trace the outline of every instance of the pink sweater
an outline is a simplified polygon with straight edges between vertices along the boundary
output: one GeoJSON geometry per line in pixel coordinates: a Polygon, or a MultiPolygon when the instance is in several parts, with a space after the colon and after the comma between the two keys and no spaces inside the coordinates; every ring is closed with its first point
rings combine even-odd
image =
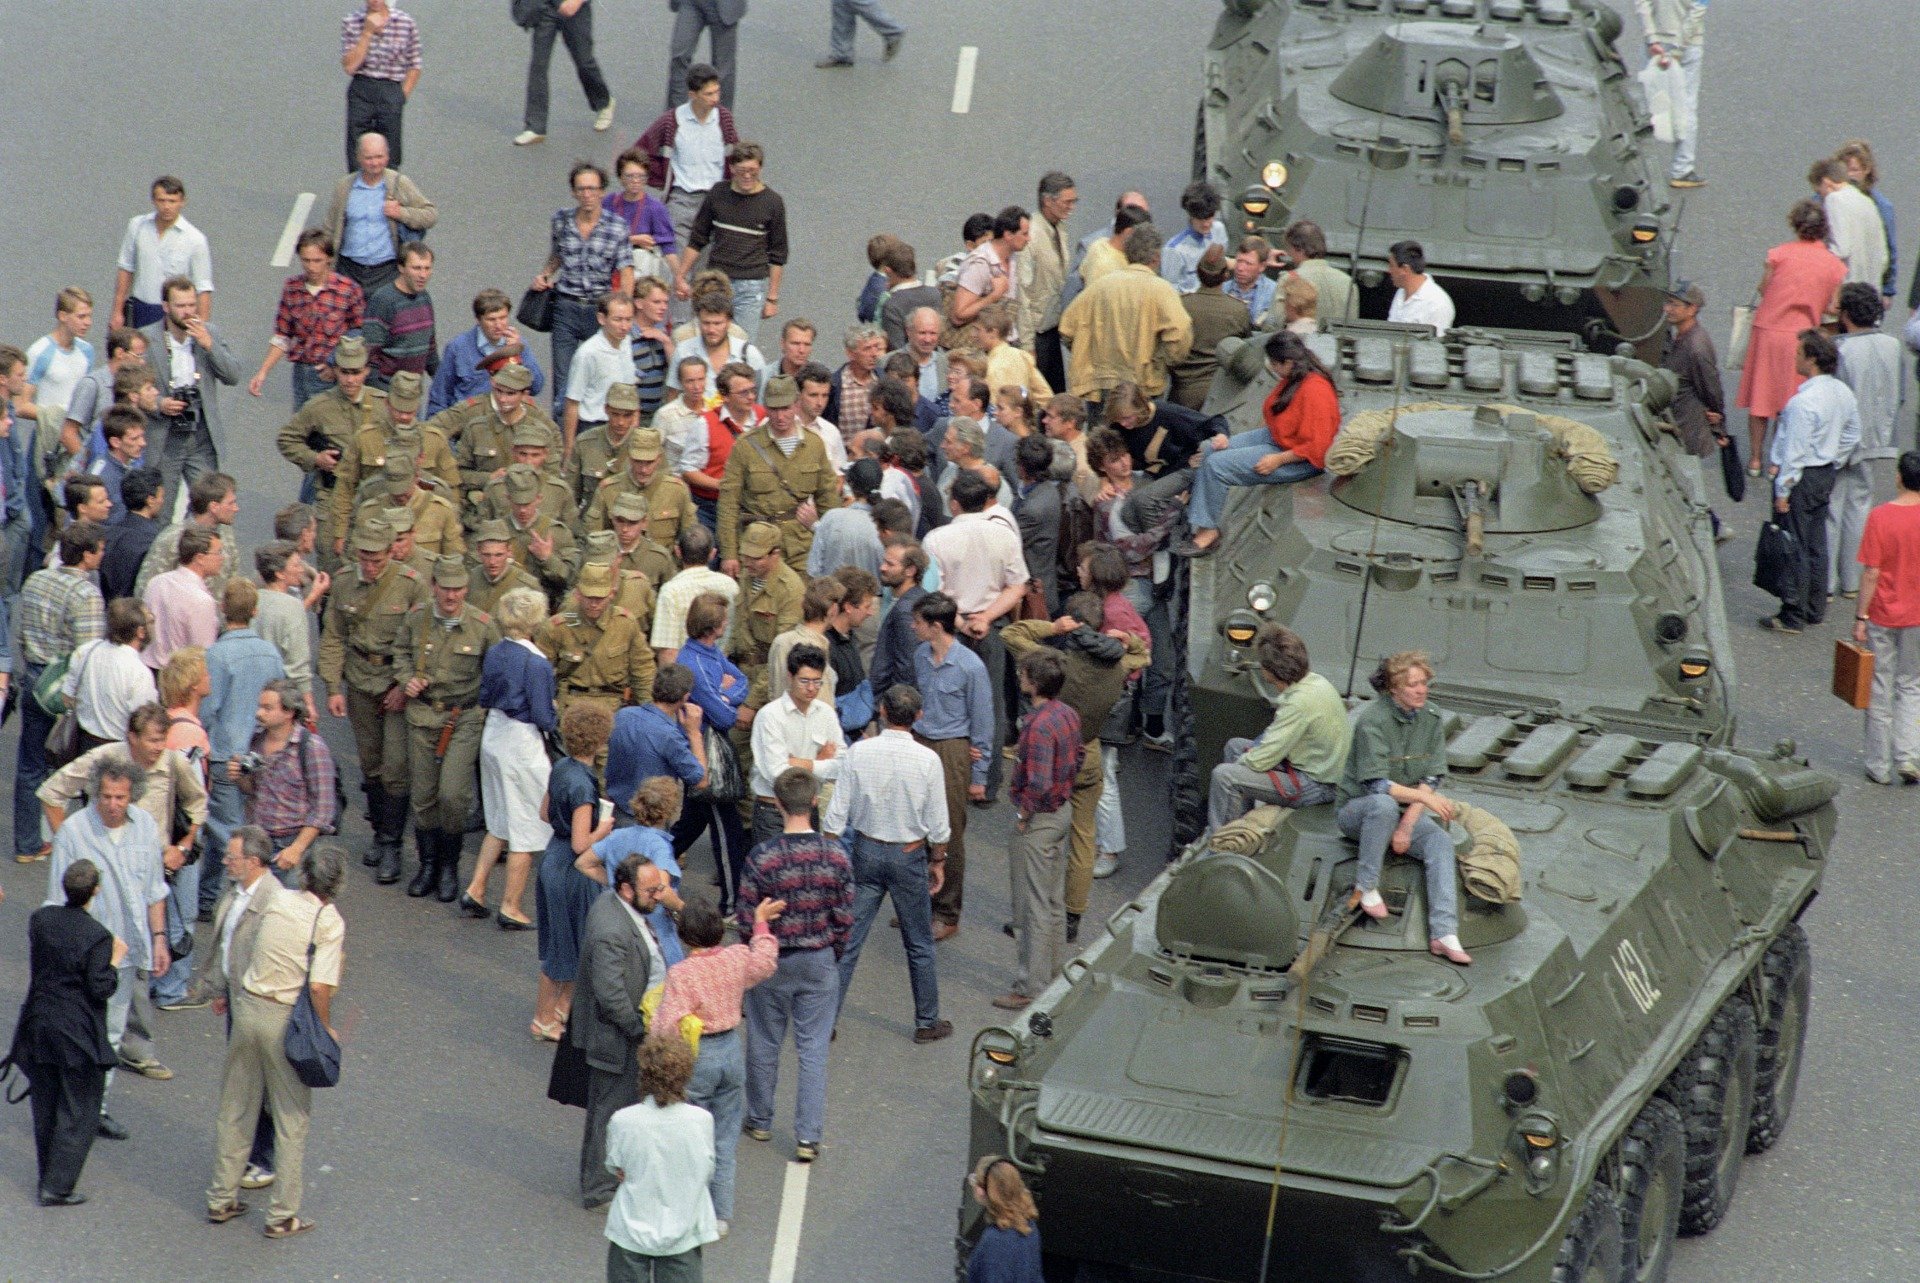
{"type": "Polygon", "coordinates": [[[658,1029],[675,1029],[684,1015],[691,1013],[701,1018],[705,1032],[716,1033],[732,1029],[740,1023],[743,992],[771,976],[778,967],[778,945],[766,922],[756,922],[751,943],[694,951],[669,969],[654,1024],[658,1029]]]}

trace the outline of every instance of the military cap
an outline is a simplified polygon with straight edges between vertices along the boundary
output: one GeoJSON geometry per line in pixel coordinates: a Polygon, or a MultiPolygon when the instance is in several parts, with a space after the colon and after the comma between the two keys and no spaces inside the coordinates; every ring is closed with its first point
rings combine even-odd
{"type": "Polygon", "coordinates": [[[660,458],[663,452],[662,437],[658,430],[650,428],[636,428],[630,435],[627,451],[630,460],[647,461],[660,458]]]}
{"type": "Polygon", "coordinates": [[[754,522],[747,526],[740,539],[739,551],[742,557],[758,558],[776,550],[780,544],[780,535],[777,527],[768,522],[754,522]]]}
{"type": "Polygon", "coordinates": [[[355,529],[352,541],[354,550],[358,552],[387,552],[393,543],[393,531],[382,520],[367,518],[361,521],[355,529]]]}
{"type": "Polygon", "coordinates": [[[593,561],[609,564],[617,558],[619,551],[617,536],[611,530],[597,530],[585,535],[583,541],[583,563],[593,561]]]}
{"type": "Polygon", "coordinates": [[[507,468],[504,481],[506,493],[510,502],[516,504],[530,503],[539,498],[542,488],[541,474],[529,465],[517,463],[507,468]]]}
{"type": "Polygon", "coordinates": [[[480,360],[479,367],[490,374],[496,373],[510,363],[515,362],[524,355],[523,345],[517,341],[510,341],[496,348],[480,360]]]}
{"type": "Polygon", "coordinates": [[[406,533],[414,529],[415,523],[414,513],[409,507],[384,507],[377,517],[395,535],[406,533]]]}
{"type": "Polygon", "coordinates": [[[408,424],[391,426],[388,431],[388,438],[393,452],[405,453],[410,457],[417,457],[424,448],[424,435],[418,424],[408,424]]]}
{"type": "Polygon", "coordinates": [[[514,363],[502,366],[493,376],[492,382],[498,388],[509,391],[530,389],[532,385],[532,373],[526,366],[514,363]]]}
{"type": "Polygon", "coordinates": [[[633,491],[627,491],[616,500],[611,509],[613,519],[629,521],[639,521],[646,520],[649,514],[649,507],[646,495],[633,491]]]}
{"type": "Polygon", "coordinates": [[[522,419],[512,430],[510,441],[511,447],[549,447],[552,443],[551,437],[546,429],[530,417],[522,419]]]}
{"type": "Polygon", "coordinates": [[[640,406],[636,385],[628,383],[614,383],[609,388],[605,397],[605,405],[608,410],[617,410],[639,412],[640,406]]]}
{"type": "Polygon", "coordinates": [[[383,472],[390,484],[411,484],[417,479],[417,466],[412,455],[404,450],[388,451],[383,464],[383,472]]]}
{"type": "Polygon", "coordinates": [[[602,598],[611,596],[614,588],[611,568],[604,564],[590,563],[582,567],[575,587],[582,597],[602,598]]]}
{"type": "Polygon", "coordinates": [[[512,534],[508,523],[503,519],[496,518],[481,522],[475,530],[474,544],[489,542],[512,542],[512,534]]]}
{"type": "Polygon", "coordinates": [[[450,555],[442,555],[435,560],[432,575],[433,586],[448,588],[462,588],[470,585],[469,572],[462,558],[450,555]]]}
{"type": "Polygon", "coordinates": [[[337,369],[346,370],[358,370],[366,368],[369,362],[367,347],[362,339],[355,337],[348,337],[340,340],[335,349],[333,360],[337,369]]]}
{"type": "Polygon", "coordinates": [[[403,411],[418,411],[423,395],[423,380],[420,374],[414,371],[400,371],[392,377],[388,391],[388,403],[391,409],[403,411]]]}
{"type": "Polygon", "coordinates": [[[783,375],[776,375],[768,380],[762,398],[762,403],[766,409],[789,408],[796,402],[798,394],[797,385],[793,378],[783,375]]]}

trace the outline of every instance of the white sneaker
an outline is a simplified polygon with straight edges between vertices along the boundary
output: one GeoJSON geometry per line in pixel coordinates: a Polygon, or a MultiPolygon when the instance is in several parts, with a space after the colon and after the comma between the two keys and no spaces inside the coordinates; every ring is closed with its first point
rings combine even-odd
{"type": "Polygon", "coordinates": [[[538,133],[530,129],[525,129],[512,139],[514,146],[525,146],[545,141],[546,134],[538,133]]]}
{"type": "Polygon", "coordinates": [[[611,128],[614,116],[616,101],[610,98],[608,104],[596,114],[592,128],[597,132],[604,132],[611,128]]]}
{"type": "Polygon", "coordinates": [[[1092,866],[1091,875],[1093,879],[1104,879],[1113,875],[1120,866],[1120,856],[1116,853],[1103,853],[1098,854],[1092,866]]]}
{"type": "Polygon", "coordinates": [[[716,1220],[716,1225],[717,1233],[720,1238],[724,1238],[728,1235],[730,1228],[729,1222],[725,1220],[716,1220]]]}

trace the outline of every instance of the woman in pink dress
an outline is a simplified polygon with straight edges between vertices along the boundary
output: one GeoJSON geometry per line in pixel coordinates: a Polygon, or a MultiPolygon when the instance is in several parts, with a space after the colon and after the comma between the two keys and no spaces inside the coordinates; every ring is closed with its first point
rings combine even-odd
{"type": "Polygon", "coordinates": [[[1749,476],[1759,476],[1768,427],[1802,382],[1795,368],[1799,332],[1819,327],[1824,317],[1835,312],[1839,287],[1846,279],[1847,265],[1827,248],[1828,222],[1819,203],[1809,199],[1794,204],[1787,218],[1798,239],[1774,247],[1767,254],[1736,404],[1747,411],[1751,446],[1749,476]]]}

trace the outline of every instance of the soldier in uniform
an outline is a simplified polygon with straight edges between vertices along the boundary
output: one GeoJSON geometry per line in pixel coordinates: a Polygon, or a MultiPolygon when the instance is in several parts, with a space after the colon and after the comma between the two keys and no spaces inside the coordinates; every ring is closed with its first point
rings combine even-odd
{"type": "MultiPolygon", "coordinates": [[[[512,463],[530,468],[539,475],[543,486],[539,514],[543,520],[573,528],[578,523],[578,510],[569,487],[548,468],[550,449],[544,430],[525,419],[512,430],[512,463]]],[[[476,526],[482,521],[506,517],[510,505],[503,476],[487,483],[482,501],[477,505],[469,507],[466,514],[469,526],[476,526]]]]}
{"type": "Polygon", "coordinates": [[[393,647],[393,679],[404,696],[412,806],[420,868],[406,892],[415,899],[432,892],[441,903],[452,903],[458,894],[458,864],[477,785],[479,749],[486,712],[477,702],[485,652],[501,637],[490,615],[467,604],[470,576],[462,558],[448,554],[434,562],[430,597],[410,610],[393,647]]]}
{"type": "Polygon", "coordinates": [[[545,410],[534,404],[529,393],[532,375],[525,365],[507,364],[494,374],[490,395],[472,398],[448,409],[430,420],[428,426],[438,428],[454,445],[464,493],[463,503],[479,504],[487,484],[511,464],[511,430],[525,420],[547,429],[552,459],[560,456],[560,434],[545,410]]]}
{"type": "Polygon", "coordinates": [[[362,485],[355,512],[364,512],[372,503],[384,508],[406,507],[414,514],[413,530],[416,546],[431,556],[460,555],[465,552],[465,542],[458,510],[453,500],[438,490],[422,484],[414,458],[402,449],[388,452],[382,465],[377,489],[372,480],[362,485]]]}
{"type": "Polygon", "coordinates": [[[384,508],[376,501],[363,506],[360,511],[363,516],[379,520],[392,531],[393,537],[390,553],[392,560],[412,568],[424,582],[429,581],[437,557],[420,549],[415,536],[414,514],[410,508],[384,508]]]}
{"type": "Polygon", "coordinates": [[[567,709],[580,702],[597,703],[613,714],[623,705],[647,703],[651,698],[656,661],[637,618],[613,601],[614,580],[609,566],[595,564],[582,567],[575,589],[565,608],[542,625],[533,639],[555,666],[559,710],[563,718],[567,709]]]}
{"type": "MultiPolygon", "coordinates": [[[[338,470],[355,436],[367,425],[377,425],[384,416],[384,394],[367,387],[368,355],[363,340],[351,337],[342,339],[333,353],[336,376],[334,386],[310,399],[279,432],[277,442],[280,453],[304,473],[300,500],[315,505],[319,524],[316,545],[323,555],[322,568],[330,571],[339,565],[338,554],[344,544],[346,510],[334,503],[338,470]]],[[[342,497],[349,499],[353,492],[350,482],[342,497]]]]}
{"type": "Polygon", "coordinates": [[[391,650],[409,611],[420,601],[426,588],[415,570],[391,561],[392,531],[375,519],[359,523],[351,541],[358,569],[335,578],[323,616],[318,671],[326,686],[328,714],[351,722],[368,798],[378,882],[384,885],[400,880],[401,844],[407,819],[409,782],[403,697],[393,679],[391,650]]]}
{"type": "Polygon", "coordinates": [[[349,440],[335,473],[336,530],[344,534],[349,507],[360,504],[359,490],[368,479],[379,475],[389,452],[403,451],[414,457],[421,477],[431,477],[446,487],[445,492],[450,498],[458,492],[459,472],[448,443],[438,430],[427,430],[416,421],[422,397],[420,374],[409,370],[396,373],[387,391],[385,420],[362,424],[349,440]]]}
{"type": "Polygon", "coordinates": [[[524,464],[509,467],[504,482],[507,509],[504,520],[511,537],[514,561],[535,575],[551,600],[557,603],[571,583],[578,564],[577,543],[570,528],[564,523],[547,520],[540,509],[547,492],[543,477],[524,464]]]}
{"type": "Polygon", "coordinates": [[[670,552],[648,537],[649,511],[645,496],[630,492],[616,500],[611,511],[613,532],[619,552],[618,564],[621,569],[643,573],[656,590],[677,572],[678,568],[670,552]]]}
{"type": "Polygon", "coordinates": [[[475,608],[494,615],[499,600],[509,591],[521,587],[544,590],[538,578],[514,560],[513,534],[504,518],[481,523],[472,538],[471,575],[468,603],[475,608]]]}
{"type": "Polygon", "coordinates": [[[629,436],[626,469],[600,482],[583,520],[583,530],[610,529],[612,504],[624,493],[638,492],[648,500],[651,538],[669,547],[681,529],[698,520],[692,497],[683,480],[666,472],[661,463],[664,450],[660,432],[650,428],[636,428],[629,436]]]}
{"type": "Polygon", "coordinates": [[[637,388],[632,383],[614,383],[608,390],[606,398],[607,420],[577,435],[572,454],[567,461],[565,478],[574,497],[577,511],[584,512],[600,483],[619,468],[624,460],[628,437],[641,420],[637,388]]]}
{"type": "Polygon", "coordinates": [[[628,610],[641,624],[643,634],[650,635],[656,599],[656,591],[651,580],[642,572],[622,568],[619,564],[619,551],[616,537],[612,531],[597,531],[586,536],[582,546],[582,565],[598,564],[609,567],[615,577],[615,604],[628,610]]]}
{"type": "Polygon", "coordinates": [[[776,522],[786,563],[803,576],[812,540],[812,525],[819,515],[840,505],[839,480],[819,436],[802,431],[793,407],[799,396],[795,381],[785,375],[769,378],[763,398],[767,414],[765,423],[740,437],[729,454],[718,497],[716,534],[723,573],[737,576],[742,556],[737,547],[741,529],[750,522],[776,522]]]}
{"type": "Polygon", "coordinates": [[[801,623],[805,581],[782,559],[779,529],[767,522],[754,522],[742,533],[738,550],[745,573],[736,605],[728,648],[729,654],[750,679],[748,706],[757,710],[774,697],[771,693],[766,666],[774,638],[801,623]]]}

